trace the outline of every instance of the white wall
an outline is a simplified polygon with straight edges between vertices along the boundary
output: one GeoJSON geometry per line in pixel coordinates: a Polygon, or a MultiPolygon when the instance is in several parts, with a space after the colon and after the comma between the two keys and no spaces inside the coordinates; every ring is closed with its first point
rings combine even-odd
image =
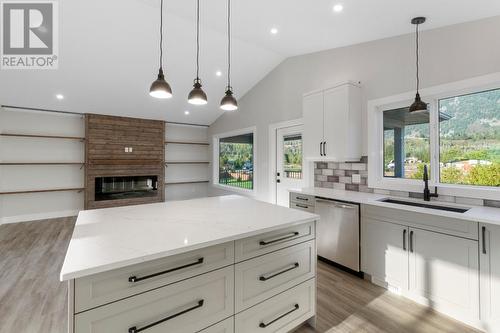
{"type": "MultiPolygon", "coordinates": [[[[212,124],[209,130],[209,136],[241,128],[257,126],[257,161],[257,199],[269,201],[269,157],[268,128],[269,124],[302,117],[302,94],[346,80],[361,81],[363,96],[363,151],[365,156],[367,151],[367,141],[366,106],[368,100],[389,96],[413,90],[415,84],[414,35],[410,34],[367,43],[289,58],[283,62],[253,88],[239,101],[240,107],[237,112],[225,114],[212,124]]],[[[436,85],[500,71],[500,16],[487,19],[421,32],[421,83],[423,87],[436,85]]],[[[221,193],[214,189],[211,193],[221,193]]]]}
{"type": "MultiPolygon", "coordinates": [[[[0,195],[0,223],[14,222],[64,216],[75,215],[83,206],[83,192],[69,191],[67,192],[53,192],[0,195]]],[[[65,188],[84,188],[84,169],[79,165],[10,165],[0,167],[0,192],[65,188]]],[[[84,162],[84,142],[77,140],[69,140],[37,138],[11,137],[1,136],[0,141],[0,162],[84,162]]],[[[8,109],[0,109],[0,133],[16,133],[84,137],[85,133],[83,116],[8,109]]]]}

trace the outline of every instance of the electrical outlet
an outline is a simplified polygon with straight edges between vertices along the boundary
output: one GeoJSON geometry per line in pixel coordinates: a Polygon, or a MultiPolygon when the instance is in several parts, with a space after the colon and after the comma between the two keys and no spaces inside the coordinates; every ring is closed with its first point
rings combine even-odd
{"type": "Polygon", "coordinates": [[[130,153],[133,152],[133,147],[129,147],[129,151],[130,153]]]}
{"type": "Polygon", "coordinates": [[[361,182],[361,175],[359,174],[353,174],[352,177],[352,183],[356,184],[360,184],[361,182]]]}
{"type": "Polygon", "coordinates": [[[127,147],[126,146],[124,150],[126,154],[127,153],[129,152],[129,148],[127,147]]]}

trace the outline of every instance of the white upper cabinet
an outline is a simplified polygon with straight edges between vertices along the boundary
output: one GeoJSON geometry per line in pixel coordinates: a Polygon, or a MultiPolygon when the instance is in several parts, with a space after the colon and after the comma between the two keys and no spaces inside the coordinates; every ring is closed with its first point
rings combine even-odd
{"type": "Polygon", "coordinates": [[[485,224],[480,224],[480,242],[479,246],[480,254],[479,258],[480,262],[480,268],[481,314],[481,318],[483,325],[483,329],[487,332],[500,332],[500,226],[485,224]]]}
{"type": "Polygon", "coordinates": [[[361,102],[360,87],[352,83],[345,83],[332,88],[305,95],[303,101],[304,137],[304,154],[307,159],[339,161],[352,161],[359,160],[361,156],[361,147],[362,143],[361,130],[361,102]]]}

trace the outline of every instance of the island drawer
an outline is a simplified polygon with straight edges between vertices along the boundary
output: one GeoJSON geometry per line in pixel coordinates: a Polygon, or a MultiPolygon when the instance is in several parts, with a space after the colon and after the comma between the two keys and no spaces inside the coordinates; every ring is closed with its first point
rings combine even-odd
{"type": "Polygon", "coordinates": [[[148,333],[162,333],[166,332],[187,333],[197,332],[233,315],[234,311],[234,267],[227,267],[215,271],[141,294],[77,314],[74,321],[75,333],[133,333],[147,330],[148,333]]]}
{"type": "Polygon", "coordinates": [[[230,242],[168,257],[93,275],[81,278],[75,280],[75,313],[77,313],[102,305],[160,287],[226,266],[234,264],[234,242],[230,242]]]}
{"type": "Polygon", "coordinates": [[[236,312],[239,312],[295,286],[315,276],[316,269],[315,264],[315,241],[311,240],[275,252],[236,264],[235,269],[235,304],[236,312]]]}
{"type": "Polygon", "coordinates": [[[240,313],[235,316],[235,332],[242,333],[251,333],[260,332],[264,333],[277,332],[288,332],[315,315],[315,279],[311,279],[303,283],[261,303],[240,313]]]}
{"type": "Polygon", "coordinates": [[[251,237],[235,241],[235,260],[238,262],[262,255],[271,252],[299,243],[316,238],[315,237],[315,222],[311,222],[277,230],[251,237]]]}
{"type": "Polygon", "coordinates": [[[304,211],[311,213],[315,213],[315,207],[307,204],[295,202],[290,202],[290,208],[298,209],[304,211]]]}
{"type": "Polygon", "coordinates": [[[211,326],[199,332],[200,333],[234,333],[234,317],[230,317],[230,318],[211,326]]]}

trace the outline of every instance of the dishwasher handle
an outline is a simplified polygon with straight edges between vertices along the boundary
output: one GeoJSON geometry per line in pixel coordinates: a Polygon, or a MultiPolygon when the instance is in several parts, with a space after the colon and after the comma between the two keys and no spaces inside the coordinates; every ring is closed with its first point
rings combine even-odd
{"type": "Polygon", "coordinates": [[[352,205],[339,202],[330,200],[318,199],[316,199],[316,202],[318,202],[330,204],[337,208],[348,209],[356,209],[357,207],[357,205],[352,205]]]}

